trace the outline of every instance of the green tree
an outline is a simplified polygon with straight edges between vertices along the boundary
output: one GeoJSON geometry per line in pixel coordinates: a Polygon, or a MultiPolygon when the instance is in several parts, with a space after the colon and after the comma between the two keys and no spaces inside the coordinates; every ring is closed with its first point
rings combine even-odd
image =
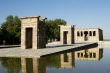
{"type": "Polygon", "coordinates": [[[47,40],[50,40],[55,39],[60,40],[60,25],[66,25],[66,21],[62,19],[57,19],[53,20],[47,20],[46,23],[46,28],[47,40]]]}
{"type": "MultiPolygon", "coordinates": [[[[7,45],[8,44],[20,44],[20,39],[21,27],[21,23],[20,19],[16,16],[15,16],[9,15],[11,16],[7,16],[6,21],[1,24],[0,33],[0,38],[1,36],[0,41],[1,42],[3,42],[5,39],[7,45]]],[[[66,21],[62,19],[57,19],[53,20],[47,20],[46,23],[46,30],[47,40],[50,40],[55,39],[60,40],[60,25],[66,25],[66,21]]]]}
{"type": "Polygon", "coordinates": [[[20,32],[21,28],[20,30],[21,26],[21,21],[20,20],[16,15],[15,17],[11,15],[7,17],[5,23],[4,21],[1,25],[1,31],[3,39],[4,40],[6,41],[6,44],[16,44],[20,43],[20,32]]]}

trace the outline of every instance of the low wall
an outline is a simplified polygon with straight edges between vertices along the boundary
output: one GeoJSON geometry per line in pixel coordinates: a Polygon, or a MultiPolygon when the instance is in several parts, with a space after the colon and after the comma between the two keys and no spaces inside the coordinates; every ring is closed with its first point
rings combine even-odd
{"type": "Polygon", "coordinates": [[[99,41],[98,44],[100,48],[110,48],[110,41],[99,41]]]}

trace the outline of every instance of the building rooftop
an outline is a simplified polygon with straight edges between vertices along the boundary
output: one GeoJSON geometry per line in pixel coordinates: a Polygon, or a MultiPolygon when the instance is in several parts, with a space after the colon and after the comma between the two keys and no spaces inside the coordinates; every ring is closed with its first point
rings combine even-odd
{"type": "Polygon", "coordinates": [[[40,18],[42,16],[27,16],[25,17],[20,17],[20,19],[24,19],[31,18],[40,18]]]}
{"type": "Polygon", "coordinates": [[[24,19],[33,18],[39,18],[41,20],[46,20],[47,18],[39,16],[28,16],[24,17],[20,17],[20,19],[24,19]]]}
{"type": "Polygon", "coordinates": [[[81,30],[85,30],[96,29],[101,30],[103,29],[97,28],[76,28],[75,29],[81,30]]]}

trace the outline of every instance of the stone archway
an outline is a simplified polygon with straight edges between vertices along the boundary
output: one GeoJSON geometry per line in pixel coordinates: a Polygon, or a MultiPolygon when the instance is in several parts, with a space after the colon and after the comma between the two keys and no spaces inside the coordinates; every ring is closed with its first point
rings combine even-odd
{"type": "Polygon", "coordinates": [[[60,40],[61,44],[68,44],[69,45],[74,43],[74,26],[67,26],[61,25],[60,28],[60,40]]]}
{"type": "Polygon", "coordinates": [[[41,19],[41,17],[39,16],[37,17],[25,17],[21,18],[21,48],[24,49],[36,49],[45,48],[46,46],[46,41],[45,26],[45,19],[41,19]]]}

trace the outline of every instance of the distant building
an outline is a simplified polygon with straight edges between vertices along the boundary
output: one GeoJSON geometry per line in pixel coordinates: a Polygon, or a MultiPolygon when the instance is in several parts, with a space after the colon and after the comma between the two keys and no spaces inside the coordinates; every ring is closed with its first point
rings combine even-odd
{"type": "Polygon", "coordinates": [[[75,43],[88,42],[97,42],[103,40],[103,31],[101,29],[97,28],[82,28],[84,29],[79,28],[77,29],[76,27],[74,36],[75,38],[74,39],[75,43]]]}
{"type": "Polygon", "coordinates": [[[74,26],[67,25],[63,25],[61,26],[60,27],[60,40],[61,44],[70,44],[77,43],[90,42],[96,42],[104,40],[103,39],[103,30],[102,30],[98,28],[82,28],[84,29],[80,28],[74,28],[74,26]]]}

